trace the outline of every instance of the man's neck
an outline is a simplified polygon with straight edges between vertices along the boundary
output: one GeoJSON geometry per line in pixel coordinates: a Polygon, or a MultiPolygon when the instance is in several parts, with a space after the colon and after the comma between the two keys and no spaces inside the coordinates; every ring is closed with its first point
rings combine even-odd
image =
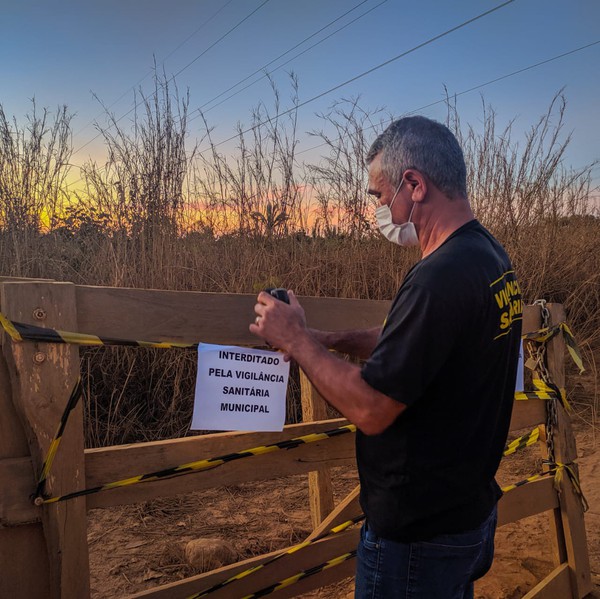
{"type": "Polygon", "coordinates": [[[475,218],[468,201],[463,199],[450,200],[446,200],[443,209],[439,207],[431,214],[432,218],[425,222],[422,227],[418,231],[420,244],[422,252],[422,257],[425,258],[436,250],[458,229],[475,218]]]}

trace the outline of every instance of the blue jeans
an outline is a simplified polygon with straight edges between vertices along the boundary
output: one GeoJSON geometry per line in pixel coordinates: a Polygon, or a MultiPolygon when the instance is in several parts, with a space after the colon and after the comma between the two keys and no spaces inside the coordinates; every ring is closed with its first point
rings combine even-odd
{"type": "Polygon", "coordinates": [[[473,599],[473,581],[483,576],[491,567],[494,551],[494,537],[497,520],[497,507],[491,513],[481,526],[474,530],[456,534],[438,536],[425,542],[400,543],[377,537],[365,522],[358,547],[355,599],[473,599]]]}

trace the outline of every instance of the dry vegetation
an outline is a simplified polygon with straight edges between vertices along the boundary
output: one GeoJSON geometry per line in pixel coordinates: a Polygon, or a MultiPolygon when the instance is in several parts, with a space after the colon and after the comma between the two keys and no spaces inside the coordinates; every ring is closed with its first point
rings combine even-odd
{"type": "MultiPolygon", "coordinates": [[[[0,272],[5,275],[51,278],[85,284],[222,292],[255,292],[268,285],[293,287],[300,295],[391,299],[406,271],[418,255],[388,244],[371,228],[372,205],[367,201],[364,157],[370,141],[386,125],[383,113],[364,111],[357,102],[339,101],[323,119],[323,132],[314,133],[324,156],[308,165],[297,152],[297,114],[283,112],[276,89],[272,106],[260,105],[252,113],[252,129],[246,132],[240,124],[235,153],[226,154],[213,142],[208,122],[204,120],[205,136],[195,148],[188,147],[189,101],[165,80],[157,80],[153,92],[142,96],[132,127],[126,130],[112,117],[100,130],[106,146],[106,164],[89,163],[70,178],[81,177],[76,193],[66,185],[71,159],[70,115],[65,107],[53,114],[34,110],[24,126],[6,117],[0,105],[0,272]]],[[[518,144],[511,124],[499,129],[494,112],[484,104],[481,130],[461,125],[456,107],[448,102],[448,124],[456,132],[466,151],[471,198],[478,217],[506,246],[518,270],[527,302],[539,298],[564,303],[592,374],[574,398],[584,418],[593,419],[597,406],[594,358],[600,346],[600,219],[589,210],[591,167],[573,171],[562,162],[570,137],[562,130],[566,101],[559,93],[547,111],[518,144]]],[[[100,445],[184,434],[190,419],[195,357],[189,352],[106,349],[82,352],[82,371],[86,378],[87,444],[100,445]]],[[[297,411],[292,392],[288,418],[294,421],[297,411]]]]}

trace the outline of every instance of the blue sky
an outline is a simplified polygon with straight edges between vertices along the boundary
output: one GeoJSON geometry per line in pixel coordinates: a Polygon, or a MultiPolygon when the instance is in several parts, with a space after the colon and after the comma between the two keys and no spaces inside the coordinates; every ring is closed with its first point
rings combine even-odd
{"type": "MultiPolygon", "coordinates": [[[[169,76],[179,72],[176,79],[180,91],[190,90],[190,108],[194,110],[343,14],[352,11],[304,45],[269,67],[281,93],[282,107],[290,106],[289,69],[298,76],[300,101],[307,100],[498,5],[503,2],[464,0],[385,0],[302,0],[204,0],[112,0],[77,2],[70,0],[1,0],[3,29],[0,39],[0,101],[6,113],[22,123],[33,96],[39,105],[52,109],[65,103],[74,114],[75,149],[85,144],[97,134],[90,120],[104,121],[95,94],[119,117],[131,109],[136,84],[149,91],[154,57],[169,76]],[[278,65],[345,24],[349,26],[276,71],[278,65]],[[225,34],[256,9],[233,33],[225,34]]],[[[597,0],[518,0],[300,109],[298,121],[302,150],[316,143],[305,134],[320,125],[314,114],[325,111],[335,100],[360,96],[363,108],[382,107],[397,116],[443,98],[445,85],[453,94],[599,40],[600,4],[597,0]]],[[[574,133],[566,161],[575,168],[600,158],[600,120],[598,116],[600,44],[573,54],[459,97],[458,105],[462,121],[477,127],[481,120],[481,96],[496,109],[500,125],[514,118],[517,132],[526,130],[544,113],[556,91],[563,88],[568,101],[566,130],[574,133]]],[[[237,122],[249,123],[251,108],[262,100],[269,106],[273,95],[264,79],[206,113],[216,141],[230,137],[237,122]]],[[[74,154],[73,163],[82,164],[90,155],[102,159],[102,145],[98,139],[74,154]]],[[[443,120],[446,112],[442,104],[422,110],[422,114],[443,120]]],[[[190,122],[190,143],[201,134],[201,119],[190,122]]]]}

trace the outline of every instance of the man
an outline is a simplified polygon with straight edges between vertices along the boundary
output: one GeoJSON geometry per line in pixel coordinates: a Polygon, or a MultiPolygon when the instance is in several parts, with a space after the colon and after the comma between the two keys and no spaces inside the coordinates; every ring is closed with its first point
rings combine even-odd
{"type": "Polygon", "coordinates": [[[465,161],[457,140],[445,126],[421,116],[396,120],[374,142],[366,159],[369,164],[369,192],[380,201],[376,214],[382,234],[400,245],[421,245],[422,259],[407,273],[382,329],[336,333],[310,330],[306,326],[303,311],[292,291],[289,306],[261,292],[255,309],[257,317],[249,329],[296,360],[325,399],[357,426],[356,449],[361,488],[361,501],[366,517],[357,554],[356,597],[473,598],[473,582],[491,567],[497,503],[501,492],[494,479],[506,439],[513,401],[520,335],[522,307],[519,287],[508,257],[498,242],[474,218],[467,198],[465,161]],[[327,347],[367,358],[363,368],[337,359],[327,347]]]}

